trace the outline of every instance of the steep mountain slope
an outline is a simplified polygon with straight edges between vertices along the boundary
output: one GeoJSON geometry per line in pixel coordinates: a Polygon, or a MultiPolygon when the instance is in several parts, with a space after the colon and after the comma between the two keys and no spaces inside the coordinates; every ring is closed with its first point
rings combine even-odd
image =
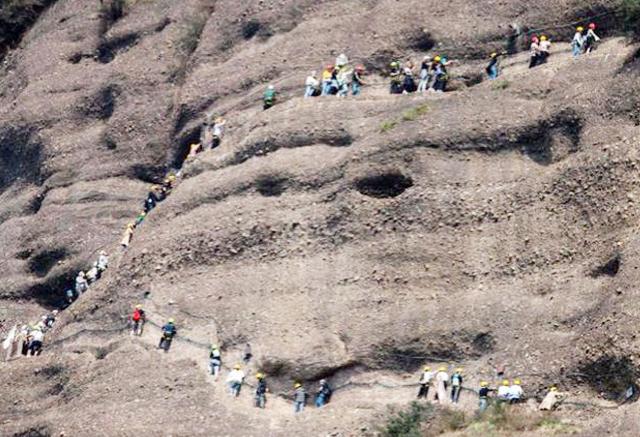
{"type": "MultiPolygon", "coordinates": [[[[638,140],[635,47],[620,38],[608,38],[594,54],[573,60],[567,44],[555,44],[550,64],[528,71],[526,52],[507,60],[501,82],[475,84],[487,53],[501,45],[507,24],[516,21],[534,28],[551,26],[550,35],[570,39],[572,27],[554,27],[580,16],[606,13],[605,3],[548,2],[545,8],[525,8],[517,2],[311,1],[147,1],[128,2],[121,14],[96,1],[60,0],[45,11],[17,48],[7,54],[0,79],[0,221],[2,298],[7,308],[6,321],[24,320],[56,305],[75,274],[104,247],[114,256],[108,274],[65,313],[43,357],[8,363],[2,378],[12,393],[0,403],[7,419],[0,426],[6,434],[37,430],[49,434],[278,435],[371,433],[388,404],[403,405],[414,396],[411,373],[426,361],[463,364],[471,387],[491,373],[493,364],[507,362],[512,375],[524,375],[528,392],[539,393],[552,381],[565,385],[578,400],[616,397],[636,380],[640,346],[634,333],[636,290],[638,140]],[[419,59],[430,48],[459,59],[457,91],[443,95],[387,96],[385,69],[392,57],[419,59]],[[249,368],[266,370],[274,395],[266,412],[252,410],[247,391],[238,401],[225,398],[222,381],[211,385],[206,374],[206,344],[221,344],[227,366],[239,358],[245,342],[252,343],[255,359],[249,368]],[[359,98],[300,99],[303,77],[341,52],[368,66],[370,87],[359,98]],[[116,246],[123,227],[140,209],[149,184],[172,167],[182,167],[180,184],[135,233],[132,247],[124,253],[116,246]],[[351,381],[328,408],[295,417],[283,398],[295,378],[311,384],[328,375],[338,385],[351,381]],[[153,350],[159,331],[151,327],[140,341],[122,333],[132,305],[143,300],[155,324],[175,316],[182,337],[168,356],[153,350]],[[228,133],[221,147],[182,164],[189,144],[196,139],[205,112],[225,115],[228,133]],[[266,83],[276,84],[283,103],[263,113],[259,100],[266,83]]],[[[598,409],[577,415],[583,435],[596,435],[615,421],[617,436],[633,432],[634,403],[606,416],[598,409]]],[[[616,20],[603,16],[613,35],[616,20]]],[[[473,409],[473,396],[467,395],[465,408],[473,409]]]]}

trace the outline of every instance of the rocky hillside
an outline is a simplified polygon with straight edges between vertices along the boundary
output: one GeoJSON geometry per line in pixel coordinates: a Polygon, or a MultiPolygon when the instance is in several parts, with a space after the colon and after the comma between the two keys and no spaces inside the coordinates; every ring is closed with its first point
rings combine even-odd
{"type": "MultiPolygon", "coordinates": [[[[549,0],[537,9],[516,1],[348,0],[180,0],[36,0],[0,5],[0,250],[0,291],[6,328],[58,306],[79,269],[86,269],[102,248],[113,256],[106,276],[63,314],[41,357],[3,363],[2,382],[9,395],[0,400],[2,435],[293,435],[375,435],[391,406],[404,407],[415,397],[416,371],[426,362],[464,366],[470,389],[505,362],[510,376],[522,376],[528,394],[538,397],[551,382],[560,384],[582,408],[562,411],[580,435],[635,435],[638,406],[614,402],[639,377],[640,341],[636,336],[640,198],[636,182],[640,175],[637,46],[623,36],[624,18],[612,2],[549,0]],[[457,61],[451,68],[453,91],[442,94],[388,96],[388,62],[439,53],[457,61]],[[207,374],[207,345],[221,344],[225,366],[235,364],[247,342],[253,346],[249,383],[257,369],[267,372],[272,392],[266,411],[251,407],[251,388],[234,401],[207,374]],[[360,97],[302,99],[304,78],[341,53],[368,67],[367,85],[360,97]],[[488,54],[503,47],[508,24],[515,22],[532,31],[542,28],[554,41],[550,63],[529,71],[526,51],[505,60],[499,81],[482,80],[488,54]],[[181,173],[172,195],[149,214],[125,252],[118,245],[123,229],[140,210],[150,184],[161,180],[171,168],[181,173]],[[313,387],[324,376],[340,387],[329,407],[294,416],[288,399],[294,379],[313,387]],[[142,301],[155,326],[174,316],[180,333],[169,355],[154,350],[160,331],[151,324],[142,338],[130,338],[125,325],[133,305],[142,301]],[[223,145],[185,162],[188,146],[199,138],[201,123],[208,112],[227,118],[223,145]],[[569,44],[576,21],[596,15],[603,44],[590,55],[572,59],[569,44]],[[279,90],[279,104],[264,112],[260,100],[267,83],[279,90]]],[[[472,412],[476,399],[468,392],[462,408],[472,412]]]]}

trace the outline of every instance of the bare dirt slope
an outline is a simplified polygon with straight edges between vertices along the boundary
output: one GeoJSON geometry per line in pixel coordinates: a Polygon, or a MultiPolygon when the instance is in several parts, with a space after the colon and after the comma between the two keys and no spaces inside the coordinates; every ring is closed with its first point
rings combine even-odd
{"type": "MultiPolygon", "coordinates": [[[[507,23],[517,21],[535,29],[605,12],[605,3],[553,1],[540,8],[525,8],[519,2],[331,1],[133,1],[118,14],[95,1],[59,0],[47,9],[5,58],[0,77],[0,202],[1,293],[8,323],[28,319],[57,304],[75,274],[103,248],[114,254],[107,276],[64,313],[43,357],[3,364],[2,381],[10,395],[0,400],[2,434],[25,435],[291,435],[295,433],[350,435],[375,433],[389,405],[405,405],[415,394],[413,373],[426,361],[464,365],[470,387],[491,374],[493,364],[507,362],[510,375],[523,375],[528,393],[538,394],[552,381],[569,388],[574,400],[598,405],[580,413],[568,412],[583,435],[633,435],[637,404],[603,410],[636,380],[640,346],[635,336],[637,264],[638,171],[637,66],[634,45],[614,36],[616,21],[611,19],[610,35],[592,55],[572,60],[568,44],[555,44],[549,63],[530,72],[526,52],[505,61],[503,78],[494,83],[471,81],[484,66],[486,54],[501,46],[507,23]],[[458,58],[456,91],[442,95],[387,96],[385,68],[394,57],[419,59],[429,49],[458,58]],[[255,358],[248,370],[266,370],[273,392],[266,412],[251,408],[250,388],[235,402],[206,373],[206,345],[220,343],[227,366],[239,359],[244,343],[251,342],[255,358]],[[342,52],[369,67],[371,84],[359,98],[301,99],[304,76],[342,52]],[[183,169],[178,187],[136,231],[131,249],[122,253],[117,246],[122,229],[140,209],[148,186],[173,166],[183,169]],[[328,375],[337,386],[345,385],[328,408],[294,417],[287,396],[294,378],[311,385],[328,375]],[[175,316],[181,336],[168,356],[154,350],[159,330],[151,326],[140,340],[123,333],[128,313],[142,298],[155,325],[175,316]],[[197,138],[203,115],[211,110],[229,120],[223,146],[182,164],[188,145],[197,138]],[[277,85],[282,103],[263,113],[259,99],[267,83],[277,85]]],[[[553,27],[552,37],[570,39],[571,27],[553,27]]],[[[475,408],[471,393],[462,399],[466,411],[475,408]]]]}

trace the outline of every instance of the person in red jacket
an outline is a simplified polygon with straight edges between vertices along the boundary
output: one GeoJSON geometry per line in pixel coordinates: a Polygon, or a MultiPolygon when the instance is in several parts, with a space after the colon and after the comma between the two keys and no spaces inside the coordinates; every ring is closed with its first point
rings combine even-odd
{"type": "Polygon", "coordinates": [[[132,327],[131,335],[135,335],[139,336],[142,335],[144,323],[145,323],[146,319],[145,313],[142,307],[139,303],[135,308],[135,309],[131,317],[131,321],[132,327]]]}

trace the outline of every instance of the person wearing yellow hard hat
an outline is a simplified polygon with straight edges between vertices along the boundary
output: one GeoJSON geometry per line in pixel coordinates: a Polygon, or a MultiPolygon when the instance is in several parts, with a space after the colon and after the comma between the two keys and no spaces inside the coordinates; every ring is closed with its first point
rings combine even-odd
{"type": "Polygon", "coordinates": [[[233,368],[229,373],[226,380],[230,394],[235,397],[239,396],[241,388],[245,378],[245,374],[242,370],[240,364],[235,364],[233,368]]]}
{"type": "Polygon", "coordinates": [[[294,412],[299,413],[303,411],[306,404],[307,398],[307,394],[304,388],[300,382],[296,382],[294,385],[294,393],[293,397],[294,401],[294,412]]]}
{"type": "Polygon", "coordinates": [[[540,37],[539,48],[540,52],[539,56],[539,60],[538,64],[542,64],[546,63],[550,54],[551,43],[546,35],[541,35],[540,37]]]}
{"type": "Polygon", "coordinates": [[[390,94],[402,94],[403,90],[402,85],[401,73],[402,73],[399,61],[394,61],[390,63],[390,70],[389,74],[390,80],[390,94]]]}
{"type": "Polygon", "coordinates": [[[497,396],[498,399],[502,401],[508,401],[509,397],[509,395],[510,381],[506,379],[502,381],[502,383],[498,389],[497,396]]]}
{"type": "Polygon", "coordinates": [[[451,377],[451,403],[457,404],[459,400],[460,395],[463,381],[462,368],[457,368],[451,377]]]}
{"type": "Polygon", "coordinates": [[[488,382],[484,381],[480,381],[480,388],[478,392],[479,398],[479,402],[478,406],[479,410],[479,413],[483,413],[487,409],[488,405],[489,392],[492,391],[489,387],[488,382]]]}
{"type": "Polygon", "coordinates": [[[572,51],[574,57],[578,57],[582,52],[585,40],[584,33],[583,35],[584,29],[582,26],[578,26],[575,33],[571,43],[572,51]]]}
{"type": "Polygon", "coordinates": [[[420,386],[417,398],[428,399],[428,394],[432,381],[434,377],[434,373],[429,366],[425,366],[421,375],[419,382],[420,386]]]}
{"type": "Polygon", "coordinates": [[[266,402],[266,394],[268,391],[267,383],[266,382],[265,376],[261,371],[256,374],[257,383],[255,393],[255,406],[258,408],[265,408],[266,402]]]}
{"type": "Polygon", "coordinates": [[[523,390],[521,386],[521,382],[520,379],[515,379],[509,389],[509,403],[513,404],[521,402],[524,396],[523,390]]]}
{"type": "Polygon", "coordinates": [[[553,410],[566,398],[565,394],[559,392],[556,385],[552,385],[549,389],[548,393],[546,395],[543,399],[538,409],[544,411],[549,411],[553,410]]]}
{"type": "Polygon", "coordinates": [[[162,327],[162,334],[158,348],[162,349],[166,352],[168,352],[171,345],[172,340],[177,334],[177,330],[175,326],[175,321],[173,318],[169,318],[167,323],[162,327]]]}
{"type": "Polygon", "coordinates": [[[436,387],[435,400],[442,404],[448,401],[447,393],[447,389],[449,382],[449,377],[446,366],[440,366],[435,376],[436,387]]]}

